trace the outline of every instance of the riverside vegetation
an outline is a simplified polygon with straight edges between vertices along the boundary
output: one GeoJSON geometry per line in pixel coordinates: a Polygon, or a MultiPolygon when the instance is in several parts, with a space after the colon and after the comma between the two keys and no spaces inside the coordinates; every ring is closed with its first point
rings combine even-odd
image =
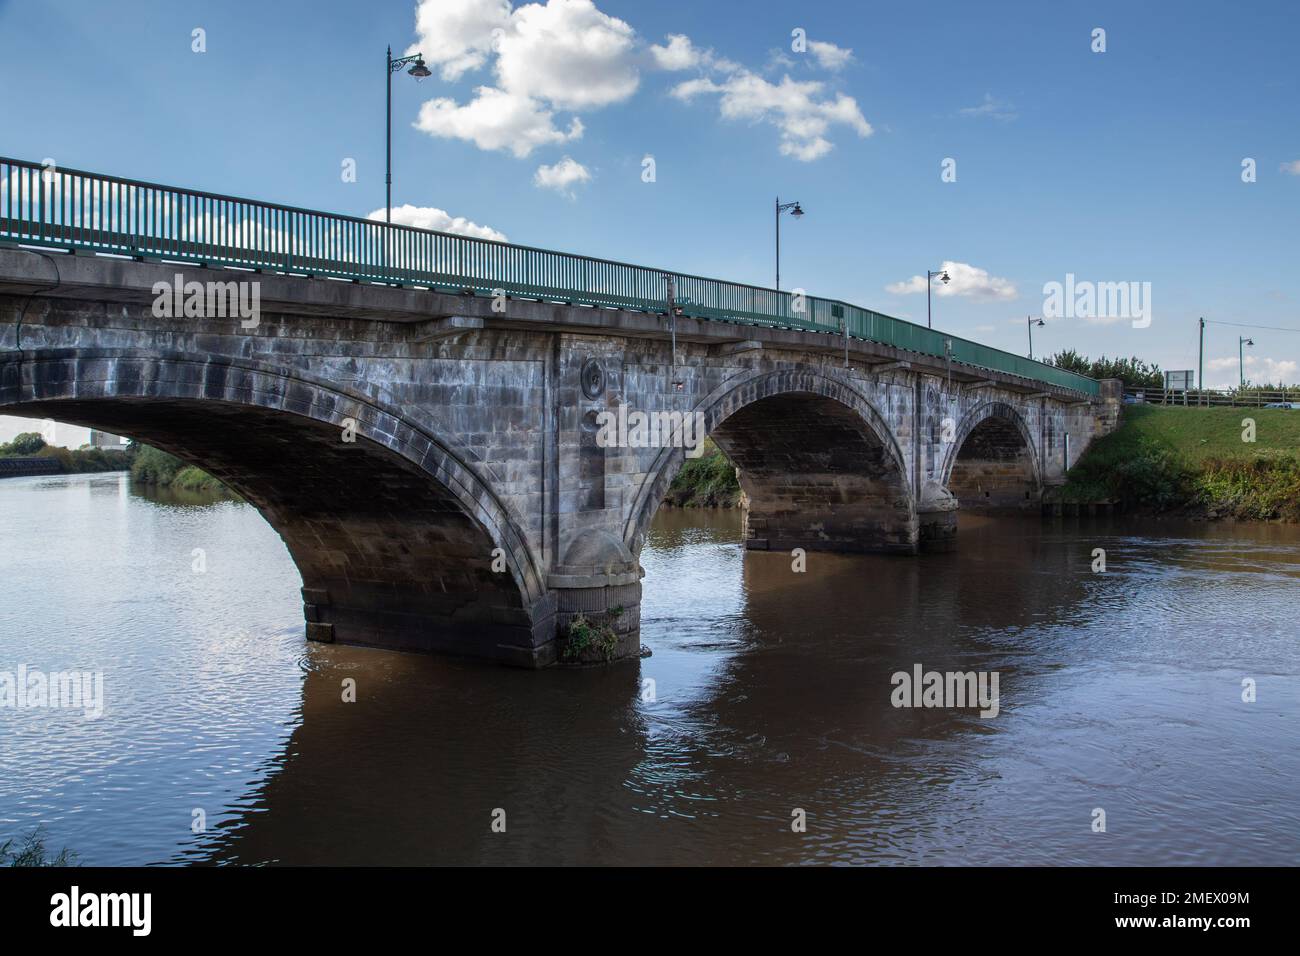
{"type": "Polygon", "coordinates": [[[680,507],[714,507],[731,508],[740,505],[741,491],[735,467],[710,438],[703,441],[704,450],[698,458],[687,458],[664,497],[664,504],[680,507]]]}
{"type": "Polygon", "coordinates": [[[195,466],[188,465],[181,460],[159,449],[145,445],[139,445],[131,465],[131,477],[133,482],[161,488],[169,488],[176,491],[236,497],[220,480],[195,466]]]}
{"type": "Polygon", "coordinates": [[[1300,521],[1300,410],[1257,408],[1194,408],[1126,405],[1119,429],[1093,442],[1070,471],[1066,484],[1052,493],[1055,500],[1081,502],[1105,500],[1116,501],[1127,509],[1155,513],[1180,513],[1194,517],[1300,521]]]}
{"type": "Polygon", "coordinates": [[[47,444],[38,432],[25,432],[18,435],[10,442],[0,444],[0,457],[39,457],[56,459],[64,474],[74,474],[129,470],[133,482],[149,486],[212,496],[237,497],[219,479],[159,449],[133,441],[124,450],[88,447],[75,450],[47,444]]]}
{"type": "Polygon", "coordinates": [[[25,432],[17,435],[12,441],[0,444],[0,458],[13,457],[52,458],[58,462],[63,473],[72,474],[127,470],[130,466],[130,453],[126,450],[96,448],[90,447],[74,450],[48,445],[40,434],[35,432],[25,432]]]}

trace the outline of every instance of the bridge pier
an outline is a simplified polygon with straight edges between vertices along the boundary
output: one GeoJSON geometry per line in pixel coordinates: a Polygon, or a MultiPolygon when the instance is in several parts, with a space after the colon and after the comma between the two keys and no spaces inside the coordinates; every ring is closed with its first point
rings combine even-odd
{"type": "Polygon", "coordinates": [[[547,581],[555,600],[555,637],[549,656],[562,663],[597,663],[638,656],[640,652],[640,613],[642,568],[624,543],[610,532],[590,530],[580,535],[566,553],[564,561],[548,575],[547,581]]]}
{"type": "Polygon", "coordinates": [[[953,551],[957,547],[958,501],[945,487],[932,481],[927,483],[918,506],[918,526],[919,548],[923,553],[937,553],[953,551]]]}

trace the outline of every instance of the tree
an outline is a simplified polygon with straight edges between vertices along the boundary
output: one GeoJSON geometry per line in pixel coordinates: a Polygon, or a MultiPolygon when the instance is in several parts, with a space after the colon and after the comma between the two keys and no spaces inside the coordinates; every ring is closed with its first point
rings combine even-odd
{"type": "Polygon", "coordinates": [[[0,444],[0,456],[28,456],[37,454],[46,446],[46,442],[38,432],[27,432],[18,434],[10,443],[0,444]]]}
{"type": "Polygon", "coordinates": [[[1048,364],[1097,379],[1114,378],[1121,379],[1127,388],[1147,388],[1158,389],[1164,387],[1163,372],[1157,364],[1146,362],[1135,357],[1110,359],[1104,355],[1096,360],[1090,360],[1071,348],[1060,352],[1046,360],[1048,364]]]}

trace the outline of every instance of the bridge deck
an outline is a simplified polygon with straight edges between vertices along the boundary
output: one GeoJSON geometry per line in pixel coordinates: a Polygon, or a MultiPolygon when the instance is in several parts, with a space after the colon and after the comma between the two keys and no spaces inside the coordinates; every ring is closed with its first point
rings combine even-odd
{"type": "Polygon", "coordinates": [[[502,292],[512,297],[658,313],[666,310],[667,279],[672,278],[683,317],[842,336],[1033,381],[1095,397],[1101,393],[1097,380],[844,302],[583,256],[67,169],[0,157],[0,242],[93,251],[106,254],[316,276],[486,296],[502,292]]]}

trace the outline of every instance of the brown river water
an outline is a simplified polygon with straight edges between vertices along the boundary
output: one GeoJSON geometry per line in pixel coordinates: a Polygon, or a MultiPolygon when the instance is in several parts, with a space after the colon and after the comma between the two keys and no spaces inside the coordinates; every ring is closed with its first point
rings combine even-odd
{"type": "Polygon", "coordinates": [[[101,672],[104,712],[0,704],[0,842],[42,828],[49,849],[71,848],[85,864],[1291,864],[1300,854],[1300,529],[1288,526],[1110,520],[962,519],[957,553],[915,558],[808,554],[806,573],[792,573],[790,555],[742,551],[739,513],[662,510],[644,552],[643,642],[654,655],[611,667],[530,672],[464,661],[304,642],[297,573],[278,537],[247,504],[186,504],[138,494],[117,474],[0,480],[0,680],[20,670],[101,672]],[[998,715],[985,718],[975,708],[895,708],[891,674],[925,669],[998,673],[998,715]],[[1094,548],[1106,550],[1106,572],[1093,572],[1094,548]],[[356,701],[343,701],[345,679],[355,680],[356,701]],[[1253,681],[1255,700],[1243,701],[1243,679],[1253,681]]]}

